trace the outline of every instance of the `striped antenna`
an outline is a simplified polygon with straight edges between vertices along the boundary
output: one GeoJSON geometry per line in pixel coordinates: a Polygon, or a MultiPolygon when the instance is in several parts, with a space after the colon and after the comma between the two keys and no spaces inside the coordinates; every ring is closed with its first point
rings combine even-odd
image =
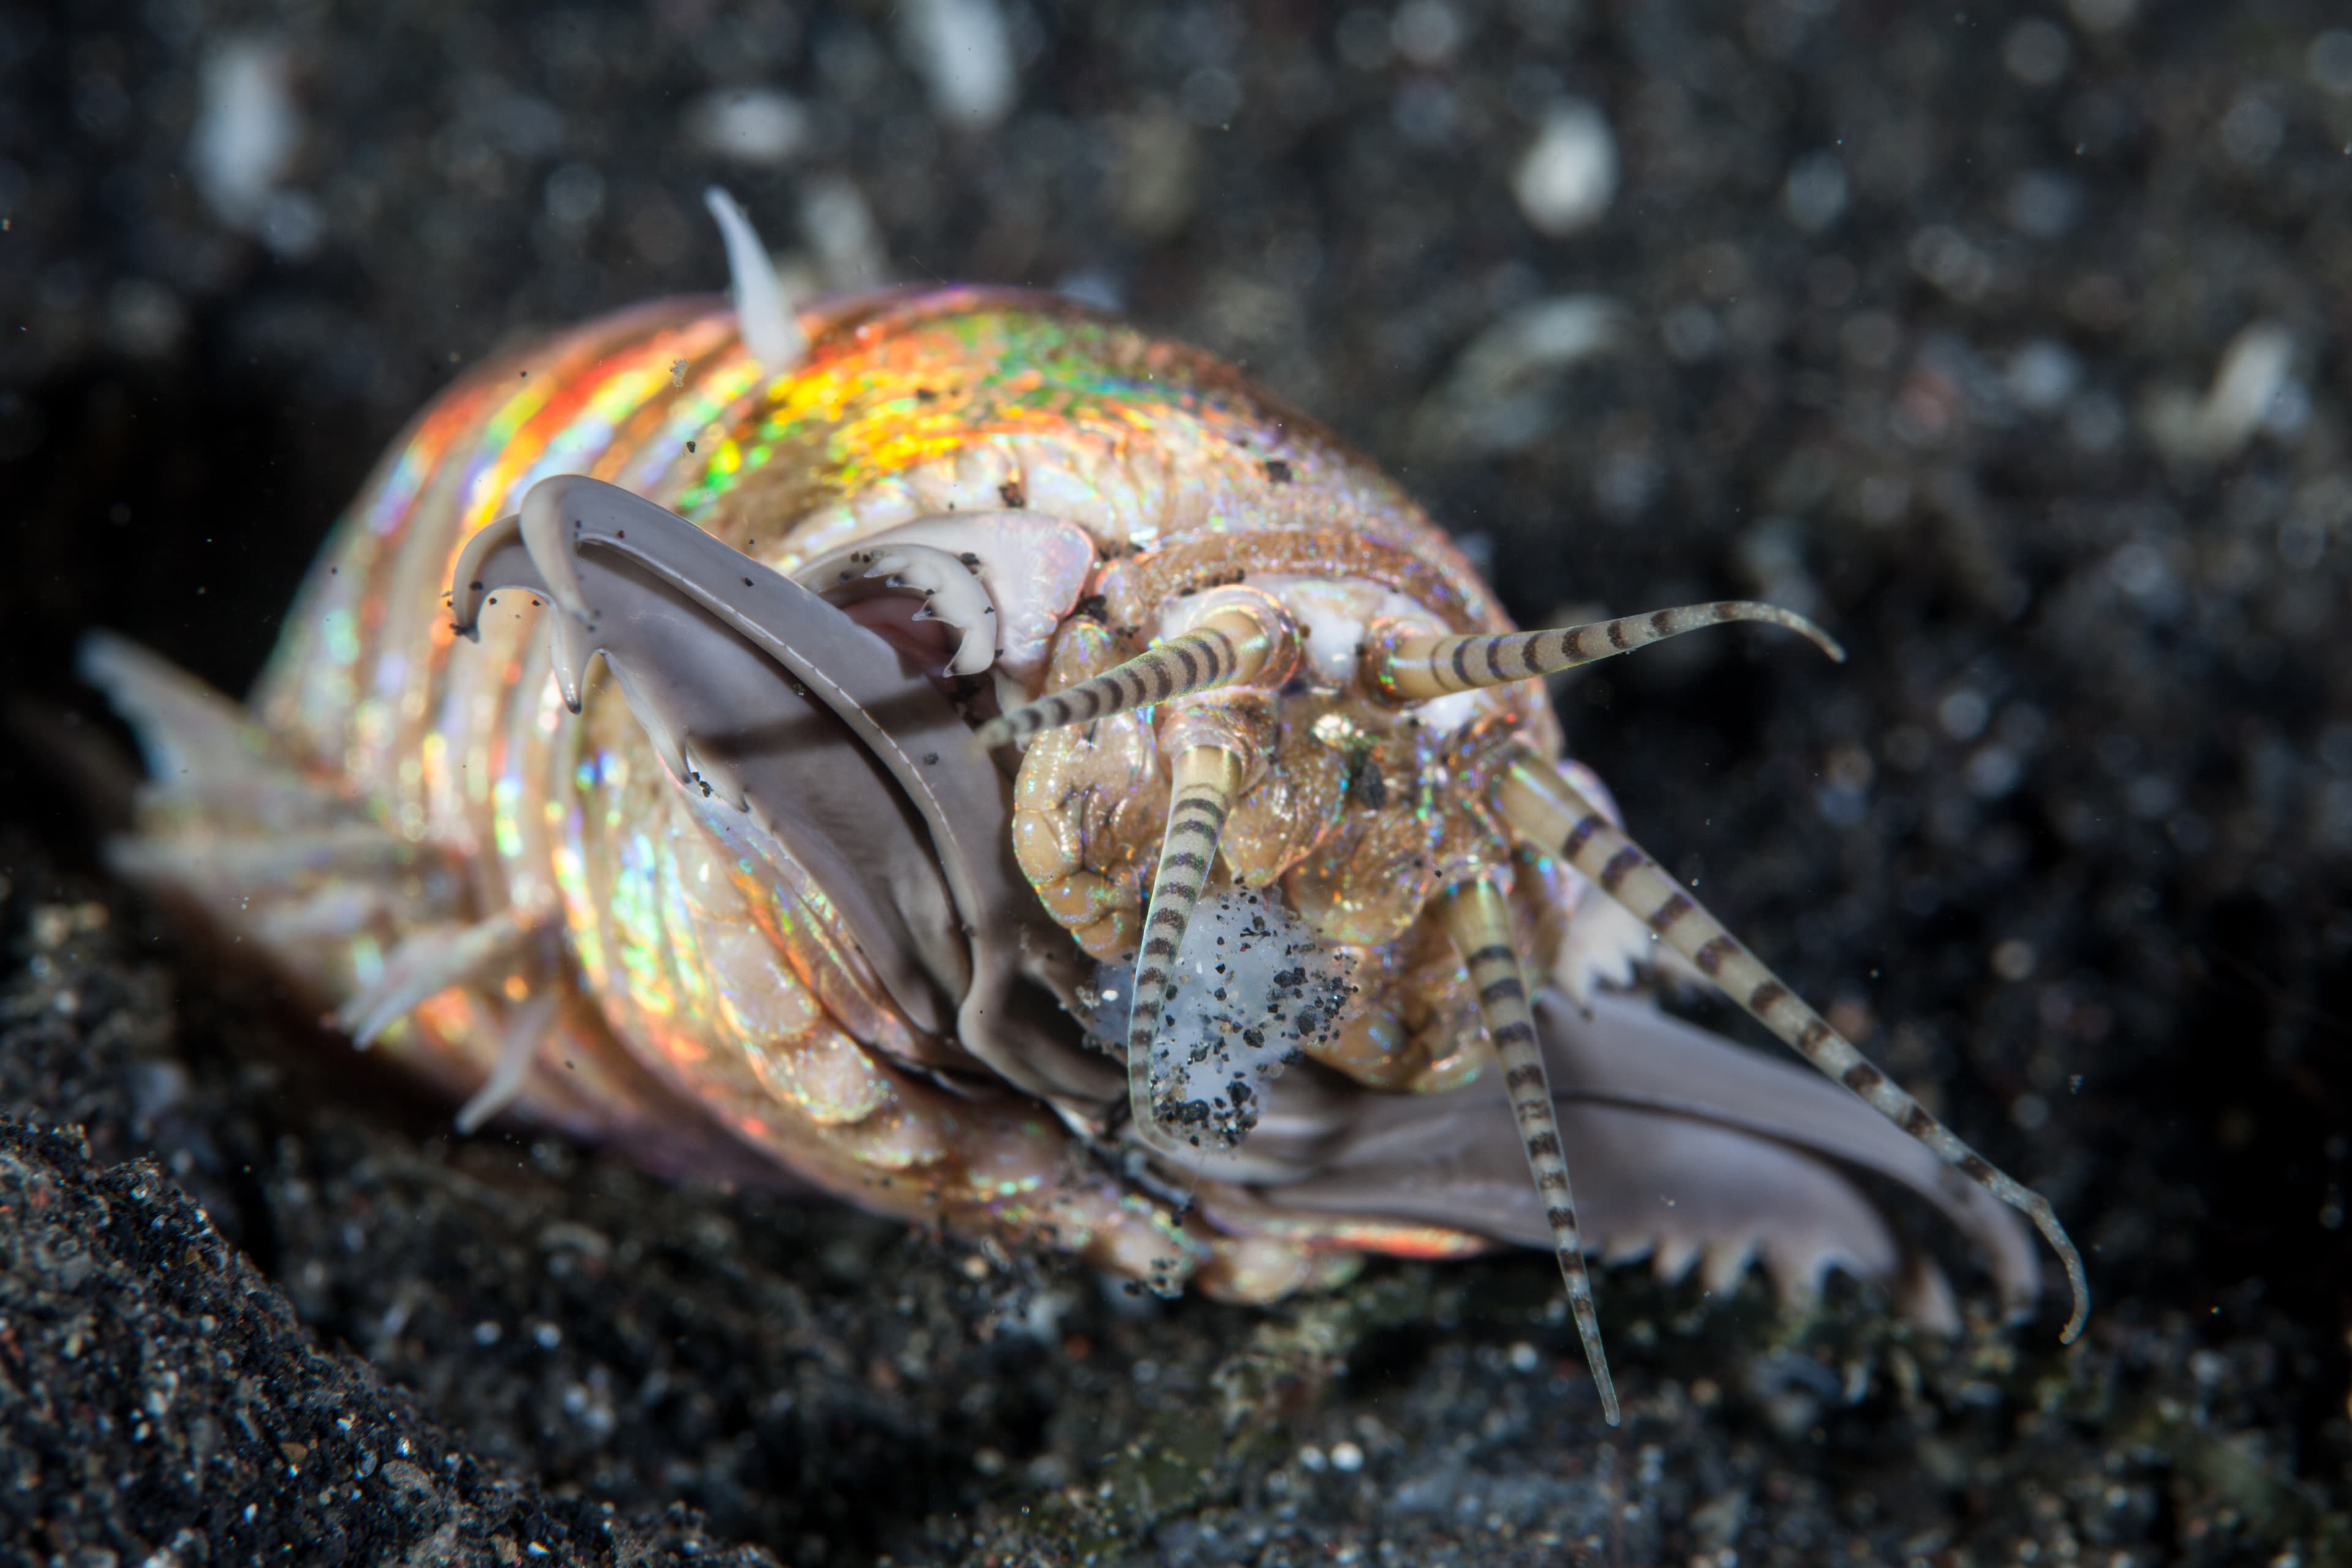
{"type": "Polygon", "coordinates": [[[1128,1056],[1130,1115],[1147,1145],[1167,1151],[1175,1138],[1160,1127],[1151,1090],[1150,1060],[1186,929],[1214,861],[1220,835],[1233,797],[1242,782],[1243,760],[1237,753],[1219,746],[1201,745],[1186,748],[1174,758],[1170,814],[1144,924],[1130,1012],[1128,1056]]]}
{"type": "Polygon", "coordinates": [[[1504,898],[1491,882],[1480,879],[1450,889],[1442,899],[1439,914],[1449,937],[1464,958],[1517,1120],[1528,1163],[1539,1194],[1587,1360],[1609,1426],[1620,1424],[1620,1409],[1603,1348],[1554,1105],[1504,898]]]}
{"type": "Polygon", "coordinates": [[[1553,674],[1695,629],[1737,621],[1766,622],[1800,632],[1837,662],[1846,658],[1843,647],[1811,621],[1793,612],[1757,602],[1720,601],[1558,629],[1496,636],[1438,637],[1413,635],[1376,637],[1365,647],[1365,685],[1396,702],[1414,701],[1553,674]]]}
{"type": "Polygon", "coordinates": [[[1265,671],[1286,639],[1286,627],[1268,626],[1269,616],[1236,604],[1213,612],[1195,626],[1103,673],[1003,714],[977,731],[982,747],[992,748],[1049,730],[1086,722],[1196,692],[1251,680],[1265,671]]]}
{"type": "Polygon", "coordinates": [[[1496,791],[1496,806],[1503,817],[1528,839],[1569,863],[1618,903],[1644,921],[1656,936],[1687,957],[1729,997],[1827,1076],[1842,1083],[1953,1168],[2028,1217],[2061,1259],[2073,1293],[2073,1311],[2061,1337],[2072,1343],[2088,1320],[2089,1292],[2083,1260],[2045,1198],[1993,1166],[1922,1107],[1815,1013],[1553,767],[1531,757],[1508,769],[1496,791]]]}

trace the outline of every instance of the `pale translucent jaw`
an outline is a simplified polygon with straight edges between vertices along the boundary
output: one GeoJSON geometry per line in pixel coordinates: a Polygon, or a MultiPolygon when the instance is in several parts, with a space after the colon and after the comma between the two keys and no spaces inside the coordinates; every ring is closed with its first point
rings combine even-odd
{"type": "Polygon", "coordinates": [[[1012,510],[944,514],[914,520],[814,559],[793,572],[793,580],[839,603],[877,592],[904,592],[922,598],[921,616],[939,621],[954,635],[957,650],[948,668],[956,675],[975,675],[998,665],[1021,686],[1034,686],[1062,622],[1076,605],[1095,563],[1095,546],[1089,535],[1074,524],[1034,510],[1012,510]]]}
{"type": "Polygon", "coordinates": [[[1055,1026],[1054,1003],[1075,992],[1080,965],[1061,952],[1012,858],[1006,784],[928,672],[835,605],[653,503],[602,481],[563,475],[532,488],[517,516],[490,526],[470,542],[457,566],[451,609],[459,631],[469,631],[490,592],[520,588],[548,596],[559,677],[575,702],[589,659],[601,653],[616,676],[632,710],[682,789],[735,815],[777,846],[841,912],[883,988],[919,1031],[954,1037],[981,1064],[1024,1091],[1058,1103],[1098,1100],[1114,1092],[1115,1072],[1055,1026]],[[1042,986],[1044,1007],[1021,999],[1042,986]]]}

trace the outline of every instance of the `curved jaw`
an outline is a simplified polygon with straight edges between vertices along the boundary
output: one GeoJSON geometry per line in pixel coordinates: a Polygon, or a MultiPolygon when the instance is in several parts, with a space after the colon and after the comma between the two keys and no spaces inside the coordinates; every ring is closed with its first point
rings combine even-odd
{"type": "Polygon", "coordinates": [[[457,629],[470,636],[492,593],[520,589],[547,597],[557,681],[576,710],[588,662],[602,652],[649,738],[679,784],[776,839],[836,907],[883,987],[918,1030],[954,1039],[979,1062],[1023,1090],[1056,1102],[1106,1100],[1118,1091],[1117,1071],[1082,1049],[1053,1016],[1053,1001],[1076,994],[1076,963],[1056,963],[1057,943],[1030,940],[1044,916],[1012,863],[1006,784],[927,671],[832,604],[653,503],[603,481],[562,475],[533,487],[517,516],[489,526],[469,542],[457,566],[451,605],[457,629]]]}
{"type": "MultiPolygon", "coordinates": [[[[1618,1260],[1650,1255],[1661,1274],[1675,1278],[1697,1262],[1714,1289],[1727,1289],[1749,1258],[1761,1258],[1785,1296],[1803,1296],[1830,1267],[1893,1282],[1905,1310],[1934,1328],[1955,1326],[1949,1294],[1935,1267],[1846,1173],[1856,1169],[1896,1183],[1940,1210],[1984,1260],[2004,1299],[2031,1300],[2040,1286],[2040,1260],[2016,1213],[1978,1187],[1954,1181],[1934,1154],[1831,1083],[1666,1016],[1635,997],[1599,993],[1588,1011],[1549,991],[1537,996],[1533,1014],[1562,1137],[1575,1163],[1579,1217],[1588,1249],[1618,1260]]],[[[1552,1235],[1519,1154],[1511,1105],[1485,1082],[1427,1096],[1367,1097],[1352,1115],[1302,1115],[1287,1080],[1275,1087],[1268,1123],[1317,1126],[1311,1174],[1260,1190],[1261,1200],[1276,1212],[1363,1215],[1454,1225],[1524,1246],[1549,1246],[1552,1235]]]]}

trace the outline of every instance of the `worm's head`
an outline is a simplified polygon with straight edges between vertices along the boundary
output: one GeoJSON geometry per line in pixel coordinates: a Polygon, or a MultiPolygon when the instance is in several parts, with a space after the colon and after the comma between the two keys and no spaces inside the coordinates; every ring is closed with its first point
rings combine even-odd
{"type": "Polygon", "coordinates": [[[1129,1061],[1160,1053],[1155,1111],[1137,1087],[1135,1120],[1246,1131],[1253,1092],[1202,1107],[1177,1066],[1207,1056],[1230,1066],[1219,1036],[1265,1035],[1265,1050],[1306,1054],[1372,1088],[1429,1091],[1465,1082],[1492,1058],[1473,957],[1502,945],[1579,993],[1594,978],[1622,979],[1650,942],[1641,922],[1607,902],[1519,819],[1514,776],[1563,783],[1607,804],[1597,780],[1530,747],[1521,681],[1725,619],[1776,620],[1834,647],[1801,619],[1766,605],[1717,604],[1548,632],[1460,637],[1404,595],[1372,583],[1281,575],[1211,589],[1165,605],[1155,639],[1139,654],[1100,622],[1080,616],[1063,623],[1039,698],[982,728],[983,743],[1027,743],[1015,786],[1014,852],[1050,914],[1105,965],[1135,965],[1126,1019],[1129,1061]],[[1248,945],[1228,927],[1236,917],[1263,930],[1248,945]]]}

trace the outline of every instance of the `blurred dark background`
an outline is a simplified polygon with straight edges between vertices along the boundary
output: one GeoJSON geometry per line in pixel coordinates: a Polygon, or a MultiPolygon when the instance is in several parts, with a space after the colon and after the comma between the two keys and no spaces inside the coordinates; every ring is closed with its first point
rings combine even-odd
{"type": "MultiPolygon", "coordinates": [[[[1,669],[35,735],[80,710],[68,661],[82,627],[121,628],[235,692],[252,678],[321,533],[400,426],[460,367],[509,340],[656,294],[724,286],[702,186],[727,184],[805,288],[961,278],[1069,290],[1231,357],[1387,463],[1480,557],[1522,622],[1749,594],[1814,614],[1853,652],[1840,668],[1760,636],[1693,637],[1559,687],[1572,747],[1614,784],[1649,847],[1993,1158],[2050,1194],[2090,1256],[2103,1331],[2224,1359],[2183,1389],[2286,1495],[2343,1497],[2352,1267],[2352,14],[2321,0],[2092,0],[1920,5],[1881,0],[1444,0],[1065,5],[1013,0],[847,5],[85,4],[0,7],[1,669]]],[[[19,741],[0,765],[18,904],[59,878],[100,897],[88,813],[38,742],[19,741]]],[[[2266,1554],[2320,1525],[2209,1524],[2177,1482],[2130,1551],[2266,1554]]],[[[329,1343],[364,1344],[341,1317],[296,1302],[329,1343]]],[[[2055,1315],[2020,1334],[2044,1356],[2055,1315]]],[[[746,1503],[720,1535],[773,1518],[746,1503]]]]}

